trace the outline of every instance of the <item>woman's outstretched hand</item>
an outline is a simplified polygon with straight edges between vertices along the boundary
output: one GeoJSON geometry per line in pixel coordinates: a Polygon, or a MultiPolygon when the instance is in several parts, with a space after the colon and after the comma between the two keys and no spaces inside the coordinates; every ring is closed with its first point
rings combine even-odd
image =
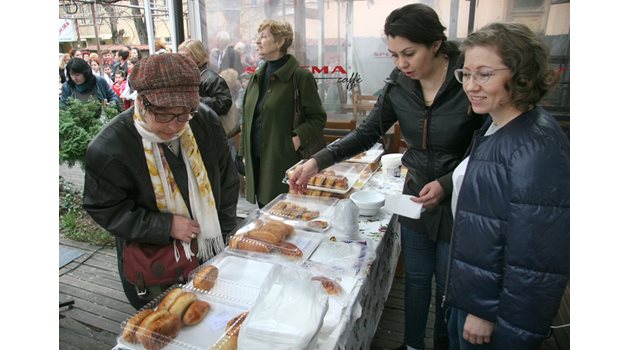
{"type": "Polygon", "coordinates": [[[307,186],[308,180],[315,175],[319,171],[317,163],[315,159],[311,158],[303,164],[298,166],[291,174],[289,178],[289,185],[291,190],[300,193],[305,193],[307,186]]]}

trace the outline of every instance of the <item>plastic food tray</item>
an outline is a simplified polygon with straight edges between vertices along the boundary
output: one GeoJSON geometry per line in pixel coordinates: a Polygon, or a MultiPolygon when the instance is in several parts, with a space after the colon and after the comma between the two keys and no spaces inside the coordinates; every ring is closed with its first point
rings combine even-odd
{"type": "Polygon", "coordinates": [[[288,261],[294,262],[299,264],[308,259],[313,252],[317,249],[323,238],[322,234],[296,229],[294,234],[284,240],[284,242],[288,242],[293,244],[301,250],[301,256],[293,256],[280,252],[284,249],[280,246],[244,237],[244,235],[249,229],[253,228],[253,222],[250,228],[247,224],[228,240],[231,242],[225,250],[233,254],[256,258],[266,260],[283,262],[288,261]],[[242,249],[235,246],[241,242],[245,242],[249,244],[253,244],[260,247],[264,247],[266,252],[260,252],[242,249]]]}
{"type": "Polygon", "coordinates": [[[358,190],[362,189],[365,185],[380,168],[380,164],[378,164],[374,167],[368,166],[359,174],[359,178],[355,183],[353,186],[354,189],[358,190]]]}
{"type": "Polygon", "coordinates": [[[281,194],[261,209],[261,212],[268,215],[273,219],[280,220],[295,227],[307,230],[311,230],[312,227],[308,225],[308,221],[313,221],[322,220],[330,222],[334,214],[334,209],[339,199],[335,198],[317,197],[295,194],[281,194]],[[283,202],[302,207],[311,212],[318,212],[317,216],[309,220],[305,220],[300,217],[293,218],[289,215],[284,215],[273,210],[281,202],[283,202]]]}
{"type": "MultiPolygon", "coordinates": [[[[307,185],[307,188],[311,190],[316,190],[330,192],[340,194],[344,194],[350,191],[359,178],[359,174],[369,165],[366,163],[358,163],[340,162],[320,171],[318,175],[328,172],[333,171],[336,176],[342,176],[346,178],[348,183],[348,187],[342,189],[315,185],[311,184],[307,185]]],[[[302,160],[287,170],[285,177],[283,182],[288,184],[288,176],[297,166],[302,164],[305,160],[302,160]]]]}
{"type": "Polygon", "coordinates": [[[345,161],[349,162],[364,163],[368,164],[377,161],[380,156],[384,153],[383,145],[380,143],[375,143],[370,149],[355,156],[345,161]]]}
{"type": "Polygon", "coordinates": [[[259,260],[247,259],[239,256],[224,254],[220,254],[196,269],[191,274],[188,282],[185,286],[189,288],[194,288],[193,281],[198,272],[209,264],[214,265],[219,271],[218,276],[213,287],[208,291],[201,291],[199,292],[210,294],[226,300],[233,300],[239,303],[250,305],[254,303],[258,295],[261,286],[274,266],[273,264],[259,260]]]}
{"type": "MultiPolygon", "coordinates": [[[[239,302],[233,299],[225,299],[213,293],[205,293],[198,290],[189,288],[184,285],[174,285],[151,302],[145,306],[142,310],[149,308],[154,309],[158,306],[160,301],[173,289],[179,287],[196,294],[198,300],[202,300],[208,302],[211,306],[210,310],[203,320],[199,324],[192,326],[182,326],[177,336],[162,348],[165,350],[182,349],[190,350],[207,349],[212,347],[226,335],[226,326],[228,321],[245,311],[247,311],[251,308],[251,304],[239,302]]],[[[140,343],[130,344],[122,336],[122,330],[117,339],[119,345],[136,350],[143,350],[146,348],[140,343]]],[[[125,329],[128,319],[121,324],[121,329],[125,329]]]]}

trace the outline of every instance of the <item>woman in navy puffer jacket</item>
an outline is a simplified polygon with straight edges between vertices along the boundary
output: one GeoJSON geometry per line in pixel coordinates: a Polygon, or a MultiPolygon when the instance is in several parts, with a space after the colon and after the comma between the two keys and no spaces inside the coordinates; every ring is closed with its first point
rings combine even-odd
{"type": "Polygon", "coordinates": [[[489,113],[491,118],[474,137],[467,157],[454,172],[453,212],[455,216],[451,244],[445,302],[449,309],[448,329],[452,348],[467,349],[537,349],[547,334],[569,278],[569,146],[568,139],[552,116],[536,105],[555,81],[555,74],[548,66],[548,49],[538,37],[524,25],[493,23],[470,35],[464,42],[465,59],[463,68],[455,71],[456,78],[461,82],[475,113],[489,113]]]}

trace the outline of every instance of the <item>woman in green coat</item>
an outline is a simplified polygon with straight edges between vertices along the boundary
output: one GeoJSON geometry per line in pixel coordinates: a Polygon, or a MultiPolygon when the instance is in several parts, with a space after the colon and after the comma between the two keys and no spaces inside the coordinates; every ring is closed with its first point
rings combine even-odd
{"type": "Polygon", "coordinates": [[[288,192],[289,186],[282,183],[286,170],[301,159],[298,150],[316,135],[323,132],[326,120],[326,115],[319,96],[315,79],[309,71],[299,67],[299,63],[294,56],[286,53],[293,41],[293,31],[289,23],[266,19],[258,28],[259,35],[256,41],[258,56],[265,61],[251,78],[246,91],[243,107],[243,121],[240,150],[240,156],[244,156],[247,200],[262,207],[271,201],[280,194],[288,192]],[[304,122],[295,128],[293,127],[294,111],[294,90],[299,89],[299,101],[301,110],[304,115],[304,122]]]}

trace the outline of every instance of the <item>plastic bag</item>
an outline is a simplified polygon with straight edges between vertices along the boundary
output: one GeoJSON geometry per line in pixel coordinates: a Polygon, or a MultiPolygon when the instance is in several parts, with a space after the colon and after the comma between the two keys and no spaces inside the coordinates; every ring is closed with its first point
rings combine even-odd
{"type": "Polygon", "coordinates": [[[342,199],[337,204],[333,220],[334,224],[331,229],[331,235],[336,237],[337,239],[348,240],[357,240],[361,239],[359,235],[359,226],[358,221],[359,213],[359,209],[353,201],[349,199],[342,199]]]}
{"type": "Polygon", "coordinates": [[[259,296],[240,330],[238,338],[238,350],[274,350],[313,349],[316,343],[315,336],[319,331],[328,308],[328,296],[320,286],[318,281],[312,281],[309,273],[303,268],[281,265],[268,276],[261,289],[259,296]]]}

